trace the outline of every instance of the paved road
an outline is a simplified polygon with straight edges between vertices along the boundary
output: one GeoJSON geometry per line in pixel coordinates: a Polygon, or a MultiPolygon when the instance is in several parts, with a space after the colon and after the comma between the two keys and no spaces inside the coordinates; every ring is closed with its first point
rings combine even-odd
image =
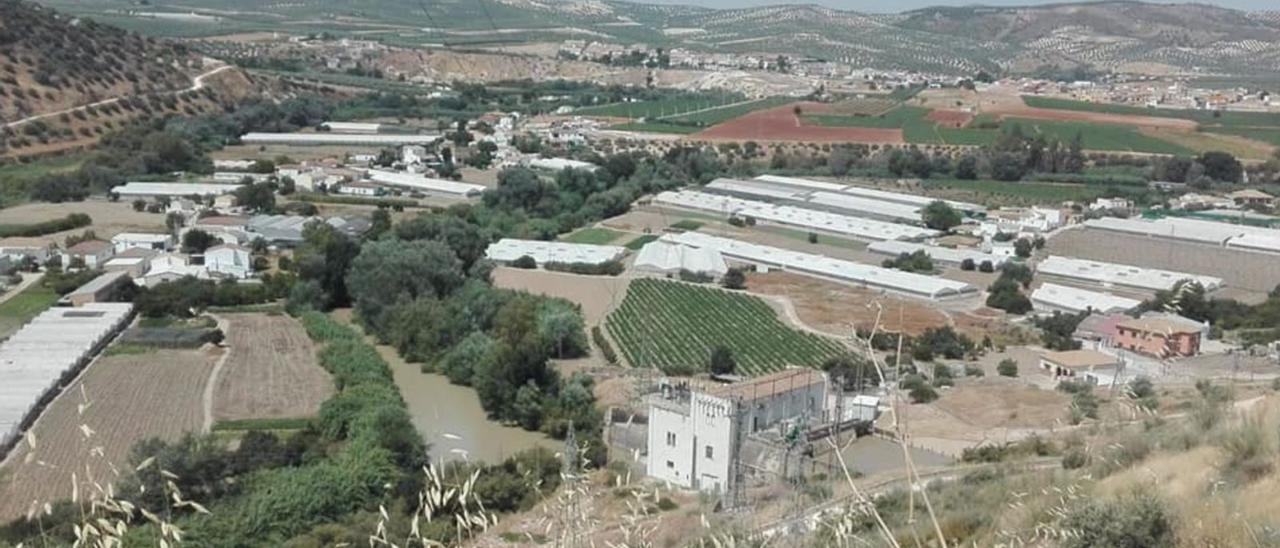
{"type": "MultiPolygon", "coordinates": [[[[5,127],[13,128],[42,119],[108,105],[119,102],[124,96],[119,96],[92,103],[58,111],[35,115],[5,124],[5,127]]],[[[159,96],[168,95],[176,95],[203,89],[207,78],[234,67],[230,65],[222,65],[199,75],[194,78],[191,86],[184,89],[150,94],[159,96]]]]}

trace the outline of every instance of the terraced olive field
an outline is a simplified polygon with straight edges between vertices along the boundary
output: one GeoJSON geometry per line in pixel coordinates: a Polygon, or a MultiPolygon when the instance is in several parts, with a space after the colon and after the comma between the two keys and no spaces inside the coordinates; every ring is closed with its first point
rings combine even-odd
{"type": "Polygon", "coordinates": [[[738,373],[753,376],[761,375],[795,365],[817,367],[824,359],[844,351],[842,345],[834,340],[798,331],[782,323],[767,303],[757,297],[697,285],[653,279],[639,279],[632,282],[622,303],[606,320],[606,327],[632,367],[651,367],[666,371],[678,368],[706,370],[712,349],[719,344],[731,349],[738,365],[738,373]]]}

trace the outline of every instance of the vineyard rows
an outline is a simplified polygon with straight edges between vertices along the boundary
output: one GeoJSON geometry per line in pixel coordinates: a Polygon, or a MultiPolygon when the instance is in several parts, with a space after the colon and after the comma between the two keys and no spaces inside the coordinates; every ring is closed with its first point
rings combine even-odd
{"type": "Polygon", "coordinates": [[[620,307],[607,318],[606,326],[629,363],[635,367],[654,367],[662,370],[677,369],[706,370],[712,348],[722,344],[731,349],[738,365],[738,373],[754,376],[776,371],[790,365],[817,366],[826,358],[840,353],[844,348],[838,342],[812,334],[798,331],[783,324],[768,305],[759,298],[696,285],[651,279],[633,281],[620,307]]]}

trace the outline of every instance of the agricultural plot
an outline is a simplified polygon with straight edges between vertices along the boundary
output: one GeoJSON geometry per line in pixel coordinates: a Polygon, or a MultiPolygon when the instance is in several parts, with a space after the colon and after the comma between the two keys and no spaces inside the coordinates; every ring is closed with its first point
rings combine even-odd
{"type": "Polygon", "coordinates": [[[329,398],[335,388],[328,374],[318,365],[313,344],[297,321],[288,316],[259,314],[230,314],[226,316],[227,342],[230,354],[216,377],[213,394],[213,421],[218,422],[251,419],[272,419],[310,417],[317,413],[322,402],[329,398]]]}
{"type": "Polygon", "coordinates": [[[201,398],[221,351],[183,350],[163,350],[106,356],[93,364],[48,406],[31,431],[37,443],[34,450],[25,443],[19,444],[0,471],[0,519],[7,521],[25,515],[35,501],[39,504],[71,498],[73,474],[78,479],[81,498],[94,492],[85,471],[91,471],[95,480],[104,484],[116,481],[120,472],[129,470],[128,453],[138,441],[156,437],[171,441],[202,428],[205,413],[201,398]]]}
{"type": "Polygon", "coordinates": [[[701,131],[702,127],[674,124],[661,121],[653,122],[633,122],[611,126],[609,129],[621,131],[627,131],[643,133],[692,134],[701,131]]]}
{"type": "Polygon", "coordinates": [[[1180,119],[1193,121],[1205,126],[1244,127],[1280,127],[1280,113],[1218,112],[1203,110],[1152,108],[1035,96],[1022,96],[1023,103],[1030,107],[1061,110],[1180,119]]]}
{"type": "Polygon", "coordinates": [[[638,251],[650,242],[656,241],[659,237],[651,234],[637,237],[627,242],[624,246],[628,249],[634,251],[638,251]]]}
{"type": "Polygon", "coordinates": [[[708,95],[686,95],[677,97],[654,100],[616,103],[580,108],[573,111],[576,115],[629,118],[634,119],[645,118],[652,119],[678,116],[696,111],[730,105],[743,102],[741,97],[708,95]]]}
{"type": "Polygon", "coordinates": [[[17,293],[9,295],[0,295],[3,300],[0,304],[0,339],[5,338],[15,332],[33,318],[53,305],[60,298],[54,291],[36,282],[17,293]]]}
{"type": "Polygon", "coordinates": [[[607,244],[623,236],[623,233],[603,228],[585,228],[562,237],[561,241],[572,243],[599,245],[607,244]]]}
{"type": "Polygon", "coordinates": [[[665,117],[664,121],[700,126],[705,127],[724,122],[750,113],[759,110],[771,108],[787,104],[795,100],[788,97],[771,97],[753,101],[734,104],[684,115],[665,117]]]}
{"type": "Polygon", "coordinates": [[[985,145],[993,141],[998,134],[997,130],[949,127],[929,118],[931,111],[926,108],[904,105],[875,116],[855,116],[836,114],[817,113],[802,116],[806,123],[827,127],[855,127],[889,129],[901,129],[905,140],[910,143],[924,144],[973,145],[985,145]]]}
{"type": "Polygon", "coordinates": [[[991,205],[1027,205],[1060,203],[1064,201],[1089,201],[1102,195],[1108,191],[1108,187],[1095,185],[1055,183],[1012,182],[985,180],[929,179],[922,182],[923,187],[932,193],[944,198],[979,202],[991,205]]]}
{"type": "Polygon", "coordinates": [[[841,352],[844,348],[838,342],[816,335],[795,330],[783,324],[766,302],[756,297],[688,284],[650,279],[633,280],[622,303],[606,320],[607,328],[629,363],[634,367],[662,369],[705,369],[713,348],[721,344],[731,349],[738,365],[738,373],[756,376],[779,370],[788,366],[817,366],[826,358],[841,352]]]}
{"type": "Polygon", "coordinates": [[[1006,118],[1003,125],[1007,127],[1016,123],[1028,134],[1039,134],[1065,142],[1069,142],[1079,135],[1086,150],[1123,151],[1162,154],[1176,154],[1193,155],[1194,151],[1173,143],[1145,135],[1132,126],[1069,121],[1051,121],[1023,118],[1006,118]]]}

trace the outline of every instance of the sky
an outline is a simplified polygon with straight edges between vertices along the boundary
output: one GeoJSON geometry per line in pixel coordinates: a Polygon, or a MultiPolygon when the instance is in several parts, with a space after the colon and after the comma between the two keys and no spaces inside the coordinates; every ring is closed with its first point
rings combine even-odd
{"type": "MultiPolygon", "coordinates": [[[[718,8],[724,8],[793,3],[814,3],[836,8],[867,12],[895,12],[941,5],[971,5],[977,3],[988,5],[1026,5],[1059,3],[1064,0],[984,0],[978,3],[971,0],[638,0],[645,3],[667,3],[697,5],[718,8]]],[[[1280,10],[1280,3],[1275,0],[1201,0],[1197,2],[1237,9],[1254,10],[1280,10]]]]}

